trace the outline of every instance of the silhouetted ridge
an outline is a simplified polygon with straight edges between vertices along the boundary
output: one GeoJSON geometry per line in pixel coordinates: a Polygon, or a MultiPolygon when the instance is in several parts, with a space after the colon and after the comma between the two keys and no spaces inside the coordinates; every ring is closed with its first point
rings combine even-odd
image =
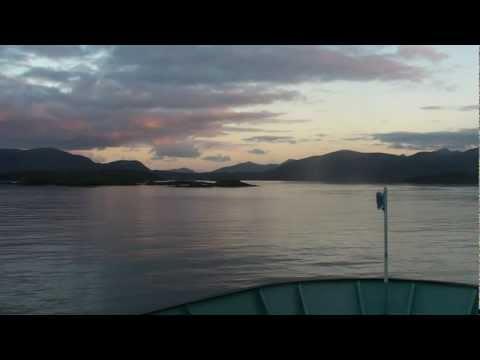
{"type": "Polygon", "coordinates": [[[150,169],[148,168],[143,164],[139,161],[135,160],[120,160],[116,161],[104,164],[99,164],[103,169],[114,170],[118,170],[139,171],[144,171],[142,172],[150,171],[150,169]]]}
{"type": "Polygon", "coordinates": [[[464,151],[452,151],[445,149],[429,152],[420,152],[410,156],[379,153],[365,153],[347,150],[342,150],[319,156],[313,156],[297,160],[288,160],[280,164],[259,164],[247,162],[218,169],[212,172],[198,173],[191,171],[152,171],[138,161],[121,160],[105,164],[98,164],[83,156],[71,154],[57,149],[45,148],[28,150],[0,149],[0,172],[4,181],[13,181],[18,179],[37,184],[49,183],[64,184],[133,184],[144,183],[154,180],[182,180],[186,181],[201,180],[229,181],[248,180],[276,180],[317,181],[340,183],[405,183],[478,184],[479,156],[478,147],[464,151]]]}
{"type": "MultiPolygon", "coordinates": [[[[348,183],[363,182],[402,182],[426,176],[439,176],[443,174],[462,174],[463,183],[467,182],[468,177],[472,183],[479,181],[474,179],[478,171],[478,148],[462,152],[458,151],[446,151],[424,152],[409,156],[396,155],[381,153],[364,153],[346,150],[342,150],[319,156],[314,156],[299,160],[283,163],[268,173],[270,179],[287,180],[305,180],[348,183]]],[[[445,179],[452,178],[445,175],[445,179]]]]}
{"type": "Polygon", "coordinates": [[[5,173],[19,171],[53,171],[84,170],[92,170],[96,169],[97,164],[88,158],[80,155],[76,155],[56,149],[48,148],[38,148],[40,149],[22,150],[0,149],[0,172],[5,173]]]}
{"type": "Polygon", "coordinates": [[[165,171],[179,173],[194,174],[195,172],[194,170],[187,168],[180,168],[176,169],[172,169],[168,170],[165,171]]]}
{"type": "Polygon", "coordinates": [[[235,165],[221,168],[214,171],[211,173],[256,173],[265,172],[273,169],[277,167],[277,164],[258,164],[251,162],[240,163],[235,165]]]}
{"type": "Polygon", "coordinates": [[[0,149],[0,173],[6,173],[32,171],[103,171],[107,170],[124,171],[151,171],[140,162],[135,160],[121,160],[103,164],[97,164],[90,159],[84,156],[72,154],[64,151],[52,148],[40,148],[28,150],[0,149]]]}

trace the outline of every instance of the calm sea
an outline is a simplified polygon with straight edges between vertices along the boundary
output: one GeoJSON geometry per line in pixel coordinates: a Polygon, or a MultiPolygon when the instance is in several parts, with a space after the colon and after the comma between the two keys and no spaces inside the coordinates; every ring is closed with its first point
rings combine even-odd
{"type": "MultiPolygon", "coordinates": [[[[0,314],[136,314],[236,289],[295,278],[350,277],[381,277],[383,273],[383,213],[376,209],[375,194],[382,187],[371,185],[331,185],[301,182],[251,182],[261,186],[253,188],[231,188],[187,189],[146,186],[85,188],[0,186],[0,314]]],[[[389,186],[390,214],[390,270],[393,277],[450,281],[477,284],[479,276],[478,257],[478,187],[389,186]]]]}

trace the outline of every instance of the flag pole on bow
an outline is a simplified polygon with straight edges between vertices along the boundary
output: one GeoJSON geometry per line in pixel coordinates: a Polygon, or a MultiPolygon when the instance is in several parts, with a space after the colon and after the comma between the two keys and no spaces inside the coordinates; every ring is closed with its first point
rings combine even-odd
{"type": "Polygon", "coordinates": [[[383,210],[384,214],[384,273],[385,295],[385,313],[388,313],[388,282],[389,278],[388,269],[388,191],[387,187],[384,187],[384,193],[377,192],[376,196],[377,204],[377,209],[383,210]]]}

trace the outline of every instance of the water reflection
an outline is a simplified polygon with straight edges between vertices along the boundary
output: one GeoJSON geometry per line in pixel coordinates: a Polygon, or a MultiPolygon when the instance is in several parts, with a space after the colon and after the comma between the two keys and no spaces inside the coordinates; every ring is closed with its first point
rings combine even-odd
{"type": "MultiPolygon", "coordinates": [[[[292,278],[383,276],[383,218],[375,203],[375,194],[379,187],[366,185],[330,185],[311,183],[259,182],[260,187],[244,189],[185,189],[141,186],[135,187],[72,188],[52,187],[0,187],[0,300],[0,313],[141,313],[165,306],[233,289],[292,278]]],[[[391,272],[392,276],[473,283],[478,283],[478,224],[477,209],[478,189],[471,187],[427,187],[395,186],[390,188],[391,272]]]]}

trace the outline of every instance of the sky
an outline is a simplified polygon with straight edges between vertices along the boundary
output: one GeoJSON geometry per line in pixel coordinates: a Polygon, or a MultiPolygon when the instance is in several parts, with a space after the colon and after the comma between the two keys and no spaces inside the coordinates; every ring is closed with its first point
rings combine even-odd
{"type": "Polygon", "coordinates": [[[275,163],[346,149],[365,152],[382,152],[405,155],[444,148],[463,150],[478,146],[479,46],[384,45],[218,46],[146,46],[0,45],[0,148],[27,148],[52,147],[87,156],[100,163],[124,159],[139,160],[151,168],[164,170],[185,167],[200,171],[206,171],[242,162],[275,163]]]}

